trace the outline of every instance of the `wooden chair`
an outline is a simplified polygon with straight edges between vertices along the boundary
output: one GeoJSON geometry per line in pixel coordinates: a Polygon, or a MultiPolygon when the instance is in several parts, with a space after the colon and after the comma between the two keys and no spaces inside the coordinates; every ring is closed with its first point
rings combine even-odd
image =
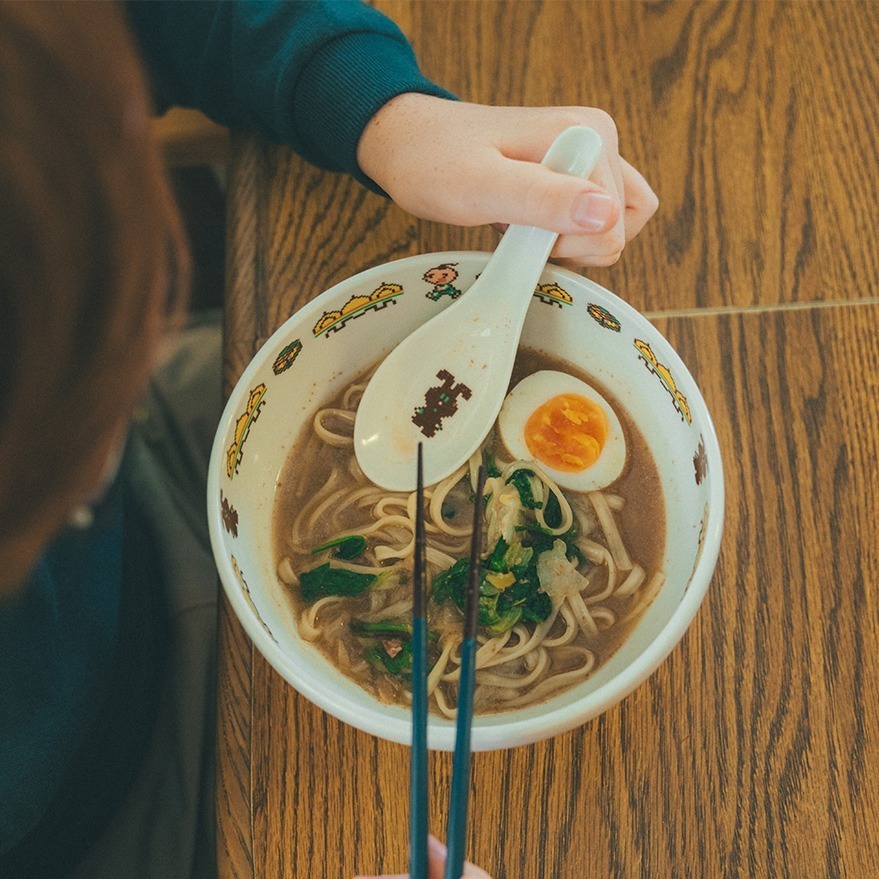
{"type": "Polygon", "coordinates": [[[205,165],[214,166],[224,166],[228,160],[229,146],[229,130],[213,122],[198,111],[179,107],[173,107],[153,121],[154,133],[159,142],[168,168],[176,168],[205,165]]]}

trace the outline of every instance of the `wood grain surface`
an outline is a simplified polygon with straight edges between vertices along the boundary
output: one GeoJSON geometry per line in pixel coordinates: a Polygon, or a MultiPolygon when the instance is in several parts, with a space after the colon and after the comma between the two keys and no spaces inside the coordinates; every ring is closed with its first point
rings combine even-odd
{"type": "MultiPolygon", "coordinates": [[[[879,606],[879,248],[876,244],[879,120],[879,6],[871,3],[522,3],[378,2],[408,33],[426,73],[467,100],[505,104],[590,104],[608,109],[619,125],[623,150],[661,195],[660,212],[615,267],[587,274],[652,315],[699,381],[717,427],[726,466],[727,516],[721,558],[706,600],[680,646],[637,692],[588,725],[540,745],[474,757],[470,854],[498,879],[550,877],[879,877],[879,606]]],[[[405,869],[408,813],[408,750],[347,728],[300,697],[262,660],[225,606],[220,635],[217,825],[221,877],[341,877],[405,869]]],[[[284,149],[237,135],[231,165],[226,361],[227,390],[269,334],[298,307],[340,279],[388,259],[434,250],[492,248],[491,230],[462,230],[416,220],[346,178],[314,170],[284,149]]],[[[451,766],[449,755],[433,755],[430,827],[442,837],[451,766]]]]}

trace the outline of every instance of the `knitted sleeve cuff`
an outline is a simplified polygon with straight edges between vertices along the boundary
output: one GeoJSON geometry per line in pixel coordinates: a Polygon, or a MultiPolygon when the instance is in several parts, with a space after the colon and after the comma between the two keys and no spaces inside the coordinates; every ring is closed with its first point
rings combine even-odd
{"type": "Polygon", "coordinates": [[[381,193],[381,189],[359,169],[356,156],[359,139],[369,120],[386,103],[401,93],[416,92],[453,100],[455,96],[431,82],[420,73],[413,51],[407,43],[387,35],[364,31],[346,33],[321,46],[302,69],[292,92],[293,125],[305,159],[328,169],[347,172],[374,191],[381,193]]]}

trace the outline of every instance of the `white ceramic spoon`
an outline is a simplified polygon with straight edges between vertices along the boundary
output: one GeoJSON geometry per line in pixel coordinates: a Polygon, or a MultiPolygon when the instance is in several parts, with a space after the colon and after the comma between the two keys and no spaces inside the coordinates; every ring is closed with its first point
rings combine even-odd
{"type": "MultiPolygon", "coordinates": [[[[473,454],[493,426],[506,395],[524,319],[558,233],[542,229],[510,225],[481,275],[459,300],[422,325],[400,343],[378,367],[363,394],[355,420],[354,443],[357,459],[366,476],[377,485],[392,490],[414,490],[416,481],[416,455],[418,442],[424,442],[424,484],[431,485],[451,474],[473,454]]],[[[600,157],[602,145],[599,135],[590,127],[574,126],[559,134],[541,164],[557,172],[588,178],[600,157]]]]}

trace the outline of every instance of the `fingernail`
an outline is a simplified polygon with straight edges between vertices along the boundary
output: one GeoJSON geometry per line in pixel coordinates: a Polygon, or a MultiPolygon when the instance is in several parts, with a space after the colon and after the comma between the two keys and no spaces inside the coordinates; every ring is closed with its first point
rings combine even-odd
{"type": "Polygon", "coordinates": [[[431,834],[428,838],[428,845],[434,856],[444,860],[447,856],[447,847],[431,834]]]}
{"type": "Polygon", "coordinates": [[[613,215],[614,207],[613,199],[609,195],[599,192],[589,192],[580,196],[574,204],[573,217],[576,223],[588,231],[595,232],[605,229],[613,215]]]}

